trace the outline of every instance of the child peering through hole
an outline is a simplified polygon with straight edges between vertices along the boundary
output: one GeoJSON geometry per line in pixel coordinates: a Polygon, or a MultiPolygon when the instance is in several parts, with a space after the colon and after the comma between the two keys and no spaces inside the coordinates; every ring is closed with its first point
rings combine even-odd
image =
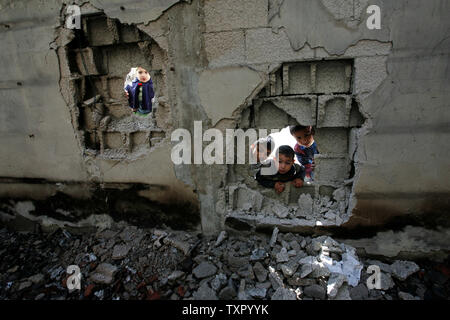
{"type": "Polygon", "coordinates": [[[291,135],[295,138],[297,142],[294,148],[295,154],[299,163],[305,167],[305,183],[310,184],[314,179],[314,155],[319,153],[316,143],[314,139],[315,128],[312,126],[295,125],[289,127],[291,135]]]}
{"type": "Polygon", "coordinates": [[[154,122],[154,108],[152,105],[153,99],[155,95],[154,92],[153,83],[151,77],[149,73],[146,69],[141,66],[137,66],[139,67],[133,68],[132,67],[130,72],[127,76],[124,86],[125,94],[128,98],[128,102],[129,106],[135,114],[145,117],[150,115],[150,116],[154,122]]]}
{"type": "Polygon", "coordinates": [[[256,174],[255,178],[259,184],[267,188],[274,188],[277,193],[280,193],[284,191],[286,183],[291,181],[296,188],[302,187],[305,175],[305,169],[303,166],[296,163],[294,158],[295,154],[293,149],[288,145],[282,145],[277,149],[276,154],[273,159],[269,159],[263,164],[256,174]],[[265,169],[271,169],[271,174],[265,174],[262,170],[265,169]]]}

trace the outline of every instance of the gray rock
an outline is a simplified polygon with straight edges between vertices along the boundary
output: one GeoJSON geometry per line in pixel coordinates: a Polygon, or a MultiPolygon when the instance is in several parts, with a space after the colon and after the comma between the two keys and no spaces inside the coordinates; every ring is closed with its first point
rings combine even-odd
{"type": "Polygon", "coordinates": [[[339,289],[337,294],[334,298],[333,300],[352,300],[349,290],[348,285],[344,283],[339,289]]]}
{"type": "Polygon", "coordinates": [[[279,232],[279,230],[276,226],[273,230],[273,231],[269,245],[271,246],[269,247],[273,247],[277,241],[278,234],[279,232]]]}
{"type": "Polygon", "coordinates": [[[381,271],[388,273],[391,273],[392,271],[391,266],[387,264],[380,262],[382,261],[374,260],[367,260],[366,263],[367,264],[370,266],[371,265],[375,265],[379,266],[381,271]]]}
{"type": "Polygon", "coordinates": [[[327,287],[327,294],[330,298],[334,298],[337,294],[339,289],[343,284],[346,279],[347,278],[343,275],[338,273],[332,273],[329,278],[328,280],[327,287]]]}
{"type": "Polygon", "coordinates": [[[292,276],[292,277],[287,279],[288,284],[292,286],[309,286],[316,283],[316,280],[314,279],[305,278],[301,278],[299,273],[297,273],[292,276]]]}
{"type": "Polygon", "coordinates": [[[290,277],[296,272],[298,265],[297,263],[287,263],[289,264],[285,264],[281,265],[281,270],[286,277],[290,277]]]}
{"type": "Polygon", "coordinates": [[[271,298],[273,300],[296,300],[297,298],[296,293],[288,289],[284,288],[280,286],[281,287],[278,287],[274,293],[271,298]]]}
{"type": "Polygon", "coordinates": [[[37,295],[34,300],[39,301],[37,300],[41,300],[45,297],[45,293],[41,293],[37,295]]]}
{"type": "Polygon", "coordinates": [[[268,254],[264,248],[257,248],[252,251],[252,255],[250,257],[250,261],[259,261],[263,260],[268,257],[268,254]]]}
{"type": "Polygon", "coordinates": [[[279,287],[281,286],[282,287],[284,286],[283,281],[279,275],[275,270],[273,267],[269,267],[269,281],[271,282],[272,286],[275,290],[279,287]]]}
{"type": "Polygon", "coordinates": [[[178,279],[182,277],[185,273],[184,272],[179,270],[176,270],[172,272],[167,278],[169,281],[173,281],[178,279]]]}
{"type": "Polygon", "coordinates": [[[117,245],[113,247],[112,259],[115,260],[120,260],[125,258],[130,250],[131,249],[130,246],[126,245],[117,245]]]}
{"type": "Polygon", "coordinates": [[[313,285],[305,287],[304,290],[304,294],[307,296],[318,299],[325,299],[326,296],[326,292],[325,288],[317,284],[313,284],[313,285]]]}
{"type": "Polygon", "coordinates": [[[277,263],[285,262],[289,261],[289,256],[287,252],[286,248],[282,248],[278,254],[276,255],[276,259],[277,263]]]}
{"type": "Polygon", "coordinates": [[[266,281],[268,272],[260,262],[256,262],[253,268],[253,271],[256,277],[259,282],[262,282],[266,281]]]}
{"type": "Polygon", "coordinates": [[[228,255],[228,261],[229,267],[233,268],[238,269],[246,265],[248,265],[249,261],[248,257],[236,257],[233,255],[228,255]]]}
{"type": "Polygon", "coordinates": [[[411,261],[404,261],[398,260],[391,264],[392,275],[396,278],[402,281],[406,280],[410,275],[416,272],[420,269],[418,265],[415,263],[411,261]]]}
{"type": "Polygon", "coordinates": [[[200,279],[208,277],[214,275],[217,271],[217,267],[212,264],[208,262],[202,262],[193,270],[193,274],[194,274],[196,278],[200,279]]]}
{"type": "MultiPolygon", "coordinates": [[[[395,284],[390,275],[391,274],[389,274],[382,272],[381,271],[380,276],[381,287],[380,289],[385,291],[390,289],[390,288],[394,287],[395,284]]],[[[373,289],[372,291],[374,291],[373,289]]]]}
{"type": "Polygon", "coordinates": [[[295,240],[294,240],[290,242],[289,243],[290,247],[297,252],[300,252],[301,251],[301,247],[299,243],[295,240]]]}
{"type": "Polygon", "coordinates": [[[255,287],[248,290],[247,289],[247,294],[253,298],[260,299],[266,298],[265,297],[267,292],[267,288],[255,287]]]}
{"type": "Polygon", "coordinates": [[[107,263],[101,263],[103,264],[99,264],[93,274],[91,274],[90,278],[93,282],[101,284],[109,284],[113,282],[114,276],[118,270],[118,268],[117,267],[107,263]]]}
{"type": "Polygon", "coordinates": [[[227,277],[225,274],[221,273],[217,275],[216,275],[214,279],[211,282],[211,287],[213,290],[217,291],[224,287],[227,283],[227,277]]]}
{"type": "Polygon", "coordinates": [[[193,295],[194,300],[218,300],[218,299],[214,290],[212,290],[205,281],[193,295]]]}
{"type": "Polygon", "coordinates": [[[222,289],[219,293],[219,299],[222,300],[230,300],[236,297],[237,295],[236,290],[231,286],[226,286],[226,287],[222,289]]]}
{"type": "Polygon", "coordinates": [[[226,231],[221,231],[216,241],[215,245],[216,247],[218,246],[226,239],[227,235],[226,231]]]}
{"type": "Polygon", "coordinates": [[[350,289],[350,296],[352,299],[353,300],[367,300],[369,296],[369,293],[367,288],[362,282],[355,287],[350,289]]]}

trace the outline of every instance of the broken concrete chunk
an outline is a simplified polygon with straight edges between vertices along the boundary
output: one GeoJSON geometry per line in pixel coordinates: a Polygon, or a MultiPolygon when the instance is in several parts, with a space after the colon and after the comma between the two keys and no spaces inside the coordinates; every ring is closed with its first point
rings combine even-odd
{"type": "Polygon", "coordinates": [[[215,274],[217,270],[217,267],[212,264],[208,262],[201,262],[193,271],[194,276],[199,279],[204,278],[211,276],[215,274]]]}
{"type": "Polygon", "coordinates": [[[297,296],[295,292],[288,289],[282,287],[278,287],[275,292],[272,296],[271,300],[296,300],[297,298],[297,296]]]}
{"type": "Polygon", "coordinates": [[[218,246],[226,239],[227,235],[226,231],[221,231],[216,241],[215,245],[216,247],[218,246]]]}
{"type": "Polygon", "coordinates": [[[270,242],[270,247],[273,247],[275,244],[276,243],[279,231],[279,230],[276,226],[273,230],[272,236],[270,242]]]}
{"type": "Polygon", "coordinates": [[[267,290],[268,289],[259,287],[255,287],[248,290],[247,291],[248,295],[252,297],[253,298],[260,299],[264,299],[266,295],[267,290]]]}
{"type": "Polygon", "coordinates": [[[118,270],[119,269],[115,266],[107,263],[101,263],[103,264],[99,264],[93,274],[91,274],[90,278],[93,282],[101,284],[108,284],[112,283],[115,274],[118,270]]]}
{"type": "Polygon", "coordinates": [[[236,291],[232,286],[228,286],[224,288],[219,292],[219,298],[222,300],[230,300],[236,297],[237,295],[236,291]]]}
{"type": "Polygon", "coordinates": [[[256,262],[254,266],[253,265],[253,270],[256,277],[259,282],[262,282],[266,281],[268,272],[260,262],[256,262]]]}
{"type": "Polygon", "coordinates": [[[215,277],[211,282],[211,288],[216,291],[220,290],[223,287],[227,284],[227,277],[225,274],[221,273],[215,276],[215,277]]]}
{"type": "Polygon", "coordinates": [[[397,260],[389,267],[391,267],[392,275],[396,278],[402,281],[406,280],[410,275],[416,272],[420,269],[418,265],[416,263],[409,261],[405,261],[397,260]]]}
{"type": "Polygon", "coordinates": [[[313,200],[309,194],[302,193],[299,198],[298,201],[298,208],[296,212],[296,216],[299,217],[309,217],[312,215],[313,205],[313,200]]]}
{"type": "Polygon", "coordinates": [[[185,273],[183,271],[177,270],[175,271],[174,271],[169,275],[167,279],[170,281],[173,281],[178,279],[182,277],[185,273]]]}
{"type": "Polygon", "coordinates": [[[343,275],[338,273],[332,273],[329,278],[328,280],[327,289],[327,293],[330,298],[334,298],[337,294],[339,289],[343,284],[346,279],[347,278],[343,275]]]}
{"type": "Polygon", "coordinates": [[[282,248],[278,254],[276,255],[276,259],[277,263],[285,262],[289,261],[289,256],[287,252],[286,248],[282,248]]]}
{"type": "Polygon", "coordinates": [[[269,279],[271,283],[273,288],[276,289],[279,287],[284,287],[283,281],[273,267],[269,267],[269,279]]]}
{"type": "Polygon", "coordinates": [[[193,295],[194,299],[197,300],[218,300],[218,299],[215,292],[209,287],[207,282],[204,282],[199,288],[193,295]]]}
{"type": "Polygon", "coordinates": [[[289,212],[288,208],[284,206],[278,204],[274,204],[272,207],[272,210],[274,214],[278,217],[282,219],[286,218],[288,216],[289,212]]]}
{"type": "Polygon", "coordinates": [[[352,299],[353,300],[364,300],[368,299],[369,295],[368,288],[362,282],[355,287],[350,289],[350,296],[352,299]]]}
{"type": "Polygon", "coordinates": [[[118,260],[122,259],[126,257],[130,249],[131,249],[130,246],[126,245],[117,245],[113,248],[112,259],[114,260],[118,260]]]}
{"type": "Polygon", "coordinates": [[[304,294],[309,297],[319,299],[325,299],[326,295],[326,291],[325,288],[320,285],[317,284],[313,284],[313,285],[305,287],[304,290],[304,294]]]}
{"type": "Polygon", "coordinates": [[[398,297],[402,300],[420,300],[420,298],[418,297],[416,297],[408,293],[404,292],[399,291],[401,292],[398,293],[398,297]]]}
{"type": "Polygon", "coordinates": [[[100,95],[97,95],[94,97],[84,101],[83,104],[85,106],[90,106],[100,101],[101,97],[100,95]]]}
{"type": "Polygon", "coordinates": [[[263,260],[268,257],[268,253],[266,252],[264,248],[257,248],[252,251],[252,255],[250,257],[250,261],[259,261],[263,260]]]}
{"type": "Polygon", "coordinates": [[[182,242],[174,239],[168,238],[167,237],[163,239],[164,244],[168,244],[180,250],[183,254],[187,256],[189,254],[190,250],[190,244],[187,242],[182,242]]]}

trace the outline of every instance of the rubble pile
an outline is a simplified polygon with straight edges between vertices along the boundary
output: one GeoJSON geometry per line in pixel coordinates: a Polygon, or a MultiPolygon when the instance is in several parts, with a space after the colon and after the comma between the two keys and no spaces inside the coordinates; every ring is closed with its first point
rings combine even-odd
{"type": "Polygon", "coordinates": [[[276,227],[271,234],[235,235],[222,231],[218,237],[203,237],[200,233],[155,229],[145,230],[119,222],[110,229],[100,230],[95,233],[76,235],[62,229],[49,233],[18,233],[4,228],[0,230],[0,299],[111,300],[153,300],[157,299],[222,300],[305,300],[318,299],[341,300],[382,299],[393,300],[448,299],[450,288],[448,265],[425,262],[364,260],[357,256],[355,249],[328,236],[312,237],[280,232],[276,227]],[[70,276],[66,271],[69,265],[78,265],[81,273],[81,290],[69,290],[66,285],[70,276]],[[381,272],[380,289],[367,288],[367,279],[371,276],[367,271],[367,267],[376,265],[381,272]]]}

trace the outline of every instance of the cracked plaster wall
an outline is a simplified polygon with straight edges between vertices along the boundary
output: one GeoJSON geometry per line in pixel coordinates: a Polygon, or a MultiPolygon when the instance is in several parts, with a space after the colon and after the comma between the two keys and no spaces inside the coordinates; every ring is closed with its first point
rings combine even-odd
{"type": "MultiPolygon", "coordinates": [[[[449,77],[449,2],[444,0],[420,1],[342,0],[338,1],[292,0],[273,0],[119,1],[93,1],[89,3],[122,23],[133,23],[152,38],[167,55],[167,102],[170,106],[172,128],[186,128],[193,132],[193,120],[202,120],[204,129],[214,126],[222,130],[239,126],[244,111],[264,88],[271,83],[270,75],[283,64],[326,59],[351,59],[353,63],[352,93],[365,120],[362,128],[352,131],[349,148],[355,162],[355,175],[349,209],[351,216],[344,226],[350,228],[361,226],[383,226],[396,216],[411,217],[432,213],[449,215],[450,173],[448,169],[449,77]],[[367,4],[376,4],[381,7],[382,30],[368,30],[365,25],[367,4]],[[234,97],[228,104],[223,88],[227,88],[234,97]],[[238,79],[246,79],[244,86],[238,84],[238,79]]],[[[51,45],[55,38],[55,30],[60,24],[60,1],[1,1],[2,20],[0,38],[6,49],[2,51],[1,94],[5,112],[1,115],[2,145],[8,145],[8,152],[1,152],[1,176],[11,178],[42,178],[54,181],[88,181],[92,173],[100,176],[103,182],[137,182],[170,185],[176,195],[199,200],[202,230],[206,233],[215,233],[224,227],[227,199],[222,191],[227,182],[227,166],[173,166],[170,161],[170,142],[164,143],[158,150],[130,163],[85,162],[72,126],[70,113],[59,91],[58,58],[51,45]]],[[[14,189],[16,193],[24,193],[25,185],[17,182],[14,189]]],[[[11,194],[11,188],[3,187],[3,194],[11,194]]]]}

